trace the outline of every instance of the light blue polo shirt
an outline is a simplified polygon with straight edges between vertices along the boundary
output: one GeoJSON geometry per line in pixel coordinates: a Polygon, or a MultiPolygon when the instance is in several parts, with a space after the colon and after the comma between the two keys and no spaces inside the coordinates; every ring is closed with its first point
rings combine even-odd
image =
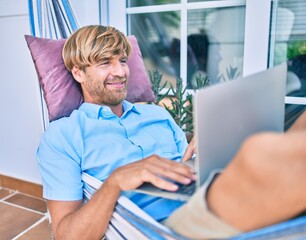
{"type": "MultiPolygon", "coordinates": [[[[154,154],[177,161],[181,159],[187,146],[185,134],[176,124],[168,112],[163,108],[155,105],[139,104],[134,105],[124,100],[123,104],[124,114],[120,118],[113,114],[109,107],[92,104],[84,103],[68,117],[51,122],[48,128],[42,137],[37,153],[38,164],[42,176],[43,188],[43,194],[46,199],[53,200],[73,201],[83,199],[83,183],[80,175],[85,172],[103,181],[107,178],[114,169],[132,162],[137,161],[154,154]]],[[[175,201],[158,198],[139,193],[125,193],[133,202],[157,220],[164,219],[183,203],[175,201]]]]}

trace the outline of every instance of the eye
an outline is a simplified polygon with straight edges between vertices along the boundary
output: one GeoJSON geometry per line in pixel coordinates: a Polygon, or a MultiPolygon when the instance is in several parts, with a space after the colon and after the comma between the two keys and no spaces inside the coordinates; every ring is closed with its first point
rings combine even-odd
{"type": "Polygon", "coordinates": [[[102,61],[99,65],[107,65],[111,62],[108,60],[104,60],[106,61],[102,61]]]}
{"type": "Polygon", "coordinates": [[[104,59],[100,59],[100,60],[97,64],[97,66],[101,66],[102,68],[102,66],[106,66],[110,64],[111,63],[111,59],[105,58],[104,59]]]}
{"type": "Polygon", "coordinates": [[[120,62],[124,64],[127,63],[128,58],[127,60],[127,58],[122,58],[121,57],[120,62]]]}

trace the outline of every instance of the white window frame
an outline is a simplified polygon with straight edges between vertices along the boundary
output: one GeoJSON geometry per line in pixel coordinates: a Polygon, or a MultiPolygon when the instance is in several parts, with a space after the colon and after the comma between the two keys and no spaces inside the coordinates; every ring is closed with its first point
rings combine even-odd
{"type": "MultiPolygon", "coordinates": [[[[187,0],[182,0],[181,3],[157,6],[148,6],[133,8],[126,8],[126,0],[120,0],[113,1],[107,0],[99,0],[108,3],[108,19],[107,24],[111,25],[116,27],[125,33],[127,33],[127,18],[126,14],[141,12],[149,12],[177,10],[181,11],[182,26],[181,27],[181,49],[182,55],[181,62],[181,66],[186,66],[187,60],[187,54],[184,50],[187,46],[186,38],[187,32],[187,26],[183,24],[187,24],[187,10],[191,8],[200,8],[204,6],[209,7],[222,7],[246,4],[245,27],[244,54],[243,73],[243,77],[264,70],[268,68],[269,39],[270,31],[271,5],[272,0],[269,1],[265,0],[220,0],[203,2],[187,3],[187,0]]],[[[306,98],[300,97],[293,97],[285,96],[285,104],[299,104],[306,105],[306,98]]],[[[187,76],[187,69],[181,67],[181,76],[187,76]]],[[[186,77],[184,78],[186,82],[186,77]]]]}

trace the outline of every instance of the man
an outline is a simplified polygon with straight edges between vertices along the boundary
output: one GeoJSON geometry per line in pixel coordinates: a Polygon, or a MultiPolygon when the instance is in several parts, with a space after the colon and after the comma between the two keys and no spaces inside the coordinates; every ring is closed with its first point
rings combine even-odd
{"type": "Polygon", "coordinates": [[[127,61],[131,48],[125,36],[113,27],[89,26],[80,29],[67,40],[63,50],[63,58],[66,66],[80,84],[83,92],[84,102],[79,109],[73,112],[70,117],[52,122],[42,138],[37,154],[39,165],[43,179],[44,195],[48,202],[55,239],[100,239],[106,230],[116,202],[120,194],[124,194],[158,221],[164,221],[166,225],[186,236],[195,238],[214,237],[225,237],[280,221],[294,216],[305,209],[305,194],[301,194],[301,189],[305,189],[305,161],[306,153],[302,143],[306,136],[306,131],[293,131],[285,136],[268,133],[252,137],[243,146],[227,169],[210,184],[206,184],[184,205],[180,202],[163,199],[126,191],[136,188],[145,182],[150,182],[160,188],[175,191],[178,186],[165,180],[164,177],[187,185],[196,178],[195,173],[188,167],[178,162],[189,158],[194,152],[194,142],[187,148],[186,136],[163,108],[151,105],[134,105],[124,100],[126,96],[129,72],[127,61]],[[85,205],[82,200],[83,194],[81,175],[83,171],[103,181],[103,185],[85,205]],[[284,188],[289,196],[279,201],[283,196],[284,188]]]}

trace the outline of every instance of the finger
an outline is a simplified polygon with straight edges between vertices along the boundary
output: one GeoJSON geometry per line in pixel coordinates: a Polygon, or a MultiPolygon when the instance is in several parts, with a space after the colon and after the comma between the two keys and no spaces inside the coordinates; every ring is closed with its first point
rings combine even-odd
{"type": "Polygon", "coordinates": [[[192,181],[196,179],[196,177],[192,169],[188,166],[177,163],[176,164],[169,166],[162,165],[156,164],[151,164],[144,167],[148,169],[154,174],[163,178],[166,178],[173,181],[179,182],[183,184],[188,184],[192,181]]]}
{"type": "Polygon", "coordinates": [[[170,191],[174,191],[178,190],[178,186],[175,184],[160,177],[156,175],[156,174],[149,171],[148,170],[142,178],[143,182],[149,182],[155,186],[161,189],[167,190],[170,191]]]}
{"type": "Polygon", "coordinates": [[[191,158],[192,158],[192,157],[196,150],[196,147],[195,138],[193,137],[187,148],[185,153],[182,159],[182,162],[185,162],[191,158]]]}
{"type": "MultiPolygon", "coordinates": [[[[186,164],[187,161],[183,162],[176,162],[172,160],[167,160],[169,164],[168,168],[172,171],[175,171],[180,174],[184,176],[186,176],[195,180],[195,172],[196,174],[193,164],[186,164]]],[[[163,167],[167,166],[164,164],[162,164],[163,167]]],[[[189,160],[193,158],[188,159],[189,160]]]]}
{"type": "Polygon", "coordinates": [[[189,175],[192,170],[188,165],[182,165],[181,162],[177,162],[173,160],[171,160],[157,156],[156,159],[148,159],[148,161],[144,161],[145,164],[148,164],[148,168],[150,165],[154,166],[175,171],[182,174],[183,175],[189,175]]]}
{"type": "Polygon", "coordinates": [[[190,147],[189,146],[186,150],[186,151],[182,159],[182,162],[185,162],[191,158],[192,158],[193,154],[194,154],[194,150],[190,147]]]}

